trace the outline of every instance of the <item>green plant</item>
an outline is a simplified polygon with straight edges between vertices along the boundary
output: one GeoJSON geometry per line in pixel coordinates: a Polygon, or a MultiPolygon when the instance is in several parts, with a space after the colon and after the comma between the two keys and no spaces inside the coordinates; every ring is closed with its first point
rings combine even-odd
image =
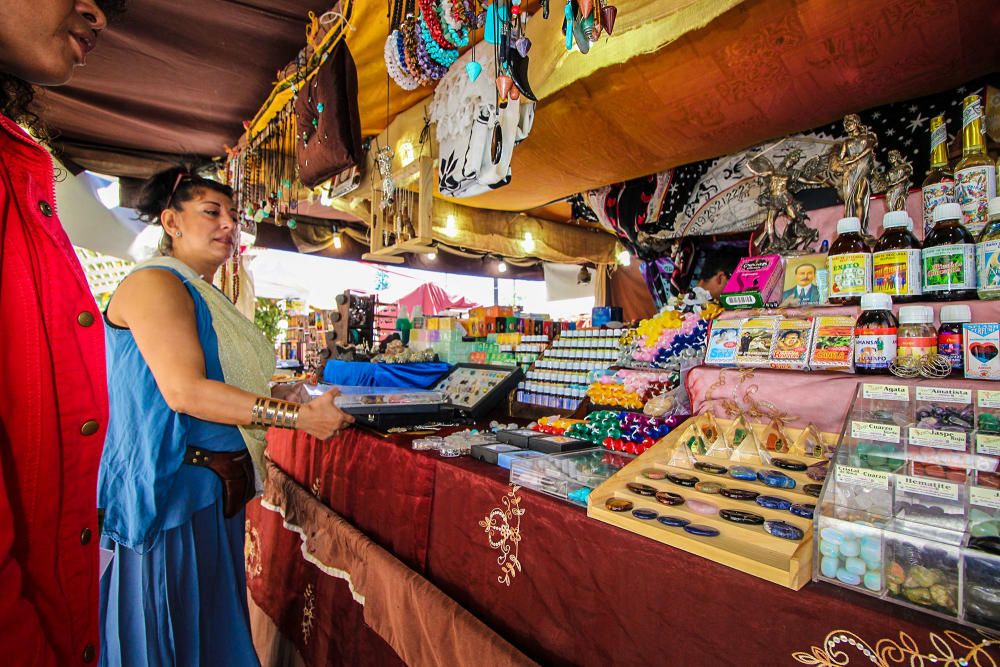
{"type": "Polygon", "coordinates": [[[284,311],[278,304],[277,300],[262,298],[257,298],[255,303],[254,320],[255,324],[272,344],[276,343],[277,337],[280,331],[279,324],[280,320],[284,318],[284,311]]]}

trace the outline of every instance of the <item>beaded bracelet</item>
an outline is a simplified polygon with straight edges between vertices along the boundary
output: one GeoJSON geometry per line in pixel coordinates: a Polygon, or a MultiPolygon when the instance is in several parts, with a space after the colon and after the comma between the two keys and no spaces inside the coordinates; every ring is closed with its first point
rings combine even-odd
{"type": "Polygon", "coordinates": [[[457,59],[459,55],[458,50],[447,49],[443,49],[434,41],[426,24],[421,16],[420,24],[421,34],[424,44],[429,56],[435,61],[446,68],[450,67],[457,59]]]}
{"type": "MultiPolygon", "coordinates": [[[[431,56],[428,50],[428,44],[426,40],[421,37],[417,27],[415,25],[414,32],[414,37],[418,66],[424,75],[431,80],[439,80],[446,74],[447,68],[437,63],[431,56]]],[[[432,45],[434,40],[431,40],[432,45]]]]}
{"type": "Polygon", "coordinates": [[[384,48],[384,58],[388,73],[397,84],[404,90],[413,90],[420,86],[420,82],[403,69],[399,61],[397,46],[401,37],[398,30],[394,30],[387,38],[384,48]]]}
{"type": "Polygon", "coordinates": [[[453,45],[447,41],[444,35],[434,7],[434,0],[420,0],[420,18],[428,28],[430,36],[437,45],[443,49],[451,49],[453,45]]]}
{"type": "Polygon", "coordinates": [[[460,15],[455,12],[453,3],[449,0],[442,0],[437,7],[440,16],[443,20],[442,27],[449,27],[454,30],[461,30],[464,26],[460,15]]]}
{"type": "Polygon", "coordinates": [[[442,2],[436,6],[440,17],[446,19],[440,24],[447,40],[458,49],[467,46],[469,42],[469,31],[463,26],[459,26],[456,30],[447,20],[446,14],[448,6],[448,2],[442,2]]]}
{"type": "Polygon", "coordinates": [[[419,55],[419,47],[422,42],[416,35],[416,21],[411,14],[404,21],[400,28],[402,40],[404,56],[403,62],[406,68],[412,76],[416,78],[423,84],[429,83],[430,79],[421,65],[419,55]]]}

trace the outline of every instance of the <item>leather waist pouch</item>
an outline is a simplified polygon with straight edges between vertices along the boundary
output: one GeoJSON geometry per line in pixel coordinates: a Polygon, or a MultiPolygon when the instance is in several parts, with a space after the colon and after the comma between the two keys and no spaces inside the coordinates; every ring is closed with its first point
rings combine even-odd
{"type": "Polygon", "coordinates": [[[188,446],[184,458],[185,464],[209,468],[222,482],[224,516],[229,519],[237,514],[255,494],[255,475],[251,456],[247,450],[235,452],[217,452],[195,447],[188,446]]]}

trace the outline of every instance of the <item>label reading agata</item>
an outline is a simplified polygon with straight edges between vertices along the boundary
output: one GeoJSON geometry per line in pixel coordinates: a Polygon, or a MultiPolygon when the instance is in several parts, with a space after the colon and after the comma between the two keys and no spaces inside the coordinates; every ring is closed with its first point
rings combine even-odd
{"type": "Polygon", "coordinates": [[[856,439],[863,440],[871,440],[898,444],[900,441],[900,435],[901,431],[900,426],[893,424],[874,423],[868,422],[852,421],[851,428],[851,436],[856,439]]]}
{"type": "Polygon", "coordinates": [[[939,387],[916,387],[916,399],[919,401],[927,401],[953,403],[971,403],[972,397],[970,389],[949,388],[939,387]]]}
{"type": "Polygon", "coordinates": [[[866,253],[851,253],[828,257],[830,287],[829,298],[835,298],[863,295],[871,290],[871,255],[866,253]]]}
{"type": "Polygon", "coordinates": [[[913,445],[958,451],[963,451],[967,448],[966,435],[964,432],[943,431],[939,430],[915,427],[911,427],[908,432],[909,443],[913,445]]]}
{"type": "Polygon", "coordinates": [[[871,489],[887,491],[889,487],[889,474],[884,472],[867,469],[848,466],[837,466],[836,470],[837,480],[838,484],[849,484],[871,489]]]}
{"type": "Polygon", "coordinates": [[[863,398],[875,400],[888,400],[905,402],[909,400],[909,387],[905,385],[877,384],[868,383],[863,383],[863,398]]]}
{"type": "Polygon", "coordinates": [[[976,438],[976,452],[979,454],[993,456],[1000,456],[1000,435],[992,435],[981,433],[977,433],[976,438]]]}
{"type": "Polygon", "coordinates": [[[953,483],[923,477],[899,476],[896,483],[896,488],[900,491],[954,501],[958,501],[958,485],[953,483]]]}
{"type": "Polygon", "coordinates": [[[923,292],[945,291],[956,289],[976,289],[975,245],[970,243],[935,246],[923,249],[922,253],[923,269],[923,292]]]}
{"type": "Polygon", "coordinates": [[[984,487],[974,486],[969,489],[969,500],[971,505],[996,509],[1000,509],[1000,489],[995,489],[984,487]]]}

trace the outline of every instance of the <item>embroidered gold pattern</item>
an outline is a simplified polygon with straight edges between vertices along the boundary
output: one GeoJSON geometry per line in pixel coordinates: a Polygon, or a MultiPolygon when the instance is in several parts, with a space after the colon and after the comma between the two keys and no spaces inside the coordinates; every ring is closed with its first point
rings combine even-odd
{"type": "Polygon", "coordinates": [[[260,575],[262,570],[261,546],[259,533],[256,528],[251,526],[249,519],[245,527],[246,534],[244,552],[245,550],[245,566],[247,579],[250,580],[260,575]]]}
{"type": "Polygon", "coordinates": [[[985,637],[975,640],[951,630],[946,630],[941,634],[929,633],[930,650],[926,653],[908,633],[900,632],[898,640],[886,638],[880,640],[873,646],[852,632],[844,630],[835,630],[827,635],[822,647],[813,646],[810,652],[794,652],[791,657],[803,664],[821,667],[841,667],[851,664],[852,656],[864,658],[860,664],[870,663],[879,667],[907,666],[914,667],[998,667],[995,648],[1000,648],[1000,639],[985,637]]]}
{"type": "Polygon", "coordinates": [[[303,639],[303,645],[308,644],[315,618],[315,592],[312,584],[307,584],[304,593],[304,599],[303,614],[301,624],[303,639]]]}
{"type": "Polygon", "coordinates": [[[521,497],[517,495],[520,487],[512,484],[510,490],[501,500],[502,506],[493,508],[488,515],[479,521],[479,525],[485,530],[491,548],[500,552],[497,561],[501,571],[496,581],[509,587],[513,578],[523,569],[518,557],[519,547],[522,537],[520,530],[521,517],[525,514],[525,510],[520,507],[521,497]]]}

